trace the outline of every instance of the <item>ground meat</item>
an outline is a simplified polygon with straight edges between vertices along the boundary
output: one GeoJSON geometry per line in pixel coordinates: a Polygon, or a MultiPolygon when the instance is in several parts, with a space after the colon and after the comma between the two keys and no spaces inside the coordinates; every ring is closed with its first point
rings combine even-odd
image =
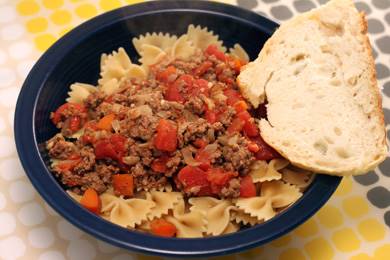
{"type": "Polygon", "coordinates": [[[95,164],[95,155],[94,150],[92,147],[88,146],[85,146],[81,148],[80,153],[81,161],[75,166],[74,170],[78,173],[84,172],[92,170],[95,164]]]}
{"type": "Polygon", "coordinates": [[[160,174],[155,175],[151,175],[145,174],[147,175],[142,175],[135,178],[134,179],[134,183],[137,190],[143,190],[160,189],[167,185],[168,184],[168,180],[165,176],[160,174]]]}
{"type": "Polygon", "coordinates": [[[66,160],[70,157],[76,154],[78,154],[78,150],[75,144],[71,142],[65,141],[64,137],[61,134],[57,134],[47,142],[46,146],[47,144],[48,153],[50,157],[55,159],[66,160]]]}
{"type": "Polygon", "coordinates": [[[143,165],[148,166],[151,164],[154,159],[153,154],[154,147],[152,143],[136,143],[134,144],[129,146],[129,156],[139,157],[140,159],[140,161],[143,165]]]}
{"type": "Polygon", "coordinates": [[[247,142],[243,136],[237,139],[237,143],[232,145],[226,144],[222,144],[221,147],[222,155],[224,159],[225,163],[223,165],[224,168],[229,171],[236,171],[241,174],[246,175],[249,170],[249,166],[255,159],[252,153],[248,150],[247,146],[247,142]]]}
{"type": "Polygon", "coordinates": [[[205,137],[209,140],[207,133],[209,129],[212,129],[211,125],[204,119],[203,118],[199,118],[198,120],[192,122],[188,122],[179,126],[179,133],[178,137],[179,143],[179,147],[183,147],[184,143],[189,143],[199,138],[201,138],[205,137]]]}
{"type": "Polygon", "coordinates": [[[226,128],[231,124],[234,117],[236,113],[234,109],[235,108],[230,107],[226,107],[228,108],[219,116],[219,122],[226,128]]]}
{"type": "Polygon", "coordinates": [[[144,141],[148,141],[151,140],[155,133],[155,129],[158,123],[158,119],[154,116],[146,115],[142,115],[140,116],[134,120],[135,119],[128,119],[120,122],[120,128],[122,133],[126,133],[129,137],[140,139],[144,141]]]}
{"type": "Polygon", "coordinates": [[[106,116],[104,115],[112,114],[113,112],[113,105],[110,103],[106,102],[102,102],[96,109],[95,116],[99,118],[106,116]]]}
{"type": "Polygon", "coordinates": [[[180,151],[176,151],[172,157],[167,161],[166,165],[167,169],[165,173],[164,174],[165,176],[170,177],[178,170],[180,164],[182,163],[183,159],[182,153],[180,151]]]}
{"type": "Polygon", "coordinates": [[[106,97],[105,93],[102,91],[97,91],[95,92],[90,94],[87,98],[84,103],[87,109],[95,110],[104,100],[106,97]]]}
{"type": "Polygon", "coordinates": [[[220,194],[221,197],[226,198],[235,198],[239,197],[240,193],[240,182],[238,178],[234,178],[230,180],[228,186],[225,187],[221,189],[220,194]]]}
{"type": "Polygon", "coordinates": [[[189,110],[191,112],[195,114],[200,115],[204,113],[205,109],[204,103],[202,99],[199,97],[191,97],[185,104],[185,108],[189,110]]]}

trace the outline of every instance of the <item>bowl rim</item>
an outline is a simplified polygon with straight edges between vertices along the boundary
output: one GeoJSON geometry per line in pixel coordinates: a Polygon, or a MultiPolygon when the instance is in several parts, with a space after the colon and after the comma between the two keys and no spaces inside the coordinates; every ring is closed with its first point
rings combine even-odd
{"type": "Polygon", "coordinates": [[[229,17],[262,29],[271,35],[278,24],[253,12],[235,6],[214,2],[199,1],[193,0],[187,1],[174,0],[170,1],[152,1],[124,7],[102,14],[78,26],[59,40],[44,53],[27,76],[19,95],[15,111],[14,124],[15,141],[19,158],[26,173],[35,188],[47,203],[64,218],[82,230],[101,240],[123,248],[142,253],[155,255],[177,257],[212,256],[229,254],[252,248],[270,241],[288,232],[312,216],[330,197],[340,183],[341,177],[318,175],[305,193],[294,205],[265,223],[227,235],[214,237],[185,239],[171,238],[163,238],[139,232],[134,232],[111,223],[91,213],[72,200],[56,181],[44,163],[40,153],[35,131],[35,117],[38,97],[50,73],[60,60],[64,57],[83,39],[114,23],[142,15],[167,12],[198,12],[229,17]],[[51,185],[44,185],[49,181],[51,185]]]}

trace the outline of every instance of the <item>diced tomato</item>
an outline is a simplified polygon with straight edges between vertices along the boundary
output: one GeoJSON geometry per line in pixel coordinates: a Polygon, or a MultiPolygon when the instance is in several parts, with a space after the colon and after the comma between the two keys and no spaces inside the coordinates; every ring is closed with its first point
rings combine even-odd
{"type": "Polygon", "coordinates": [[[176,75],[176,68],[173,66],[168,66],[166,69],[156,74],[156,79],[158,80],[166,83],[174,81],[176,78],[175,73],[176,75]]]}
{"type": "Polygon", "coordinates": [[[72,108],[81,112],[85,113],[86,111],[85,107],[83,105],[75,103],[66,103],[62,105],[54,112],[52,119],[52,122],[55,124],[59,123],[61,120],[62,115],[63,117],[63,112],[67,109],[72,108]]]}
{"type": "Polygon", "coordinates": [[[163,219],[154,219],[150,224],[151,232],[156,235],[158,236],[167,237],[174,237],[177,231],[177,229],[175,225],[163,219]]]}
{"type": "Polygon", "coordinates": [[[96,142],[95,147],[95,153],[96,159],[105,159],[109,158],[121,162],[123,154],[125,153],[125,146],[126,138],[123,136],[119,134],[114,134],[108,139],[103,139],[96,142]]]}
{"type": "Polygon", "coordinates": [[[232,122],[228,127],[227,132],[230,134],[232,134],[240,132],[242,130],[245,123],[245,122],[240,119],[241,118],[235,117],[232,122]]]}
{"type": "Polygon", "coordinates": [[[177,84],[182,84],[186,87],[192,87],[193,82],[194,80],[193,76],[188,74],[183,74],[185,75],[182,75],[176,80],[177,84]]]}
{"type": "Polygon", "coordinates": [[[200,138],[196,139],[193,143],[196,147],[201,149],[204,148],[208,143],[203,139],[200,138]]]}
{"type": "Polygon", "coordinates": [[[160,120],[157,126],[157,132],[154,140],[154,144],[156,148],[162,151],[172,152],[176,150],[177,144],[177,128],[175,124],[171,121],[164,119],[160,119],[160,120]]]}
{"type": "Polygon", "coordinates": [[[74,116],[70,117],[69,125],[69,129],[73,132],[74,132],[78,131],[81,127],[81,118],[78,116],[74,116]]]}
{"type": "Polygon", "coordinates": [[[233,106],[236,112],[238,113],[244,111],[246,111],[248,109],[248,105],[247,104],[244,100],[239,100],[241,101],[237,101],[233,106]]]}
{"type": "Polygon", "coordinates": [[[151,165],[152,170],[158,173],[165,173],[167,169],[167,168],[166,164],[169,159],[167,156],[162,156],[154,160],[153,161],[151,165]]]}
{"type": "Polygon", "coordinates": [[[95,131],[98,130],[97,123],[94,121],[89,121],[85,123],[84,128],[86,129],[90,129],[95,131]]]}
{"type": "Polygon", "coordinates": [[[166,89],[164,94],[164,98],[169,101],[173,101],[181,103],[184,103],[185,100],[182,94],[180,93],[179,88],[176,84],[170,84],[166,89]]]}
{"type": "Polygon", "coordinates": [[[210,155],[208,152],[203,149],[199,149],[196,154],[195,156],[195,160],[200,163],[199,168],[206,171],[210,168],[211,164],[210,155]]]}
{"type": "Polygon", "coordinates": [[[261,160],[271,160],[277,158],[281,158],[281,155],[266,143],[265,142],[261,137],[259,134],[257,137],[253,138],[251,138],[252,142],[256,143],[258,145],[259,149],[255,154],[256,159],[261,160]]]}
{"type": "Polygon", "coordinates": [[[125,144],[127,140],[128,139],[124,136],[120,134],[114,134],[110,136],[110,141],[114,147],[116,151],[120,154],[126,153],[125,152],[125,148],[126,150],[125,144]]]}
{"type": "Polygon", "coordinates": [[[217,112],[213,110],[210,110],[206,104],[205,107],[205,115],[204,115],[206,120],[211,124],[215,123],[217,120],[217,112]]]}
{"type": "Polygon", "coordinates": [[[226,57],[224,53],[222,51],[218,50],[218,47],[216,45],[212,44],[206,48],[205,53],[208,55],[213,55],[219,60],[224,62],[226,61],[226,57]]]}
{"type": "Polygon", "coordinates": [[[234,78],[232,77],[226,76],[226,75],[222,73],[218,75],[217,78],[219,81],[223,82],[229,86],[233,86],[235,81],[234,82],[234,78]]]}
{"type": "Polygon", "coordinates": [[[233,106],[236,102],[244,100],[243,99],[241,95],[238,91],[237,91],[233,89],[229,88],[224,90],[224,94],[227,98],[227,104],[231,106],[233,106]]]}
{"type": "Polygon", "coordinates": [[[188,85],[187,86],[185,89],[187,99],[189,99],[191,97],[195,97],[200,95],[201,94],[206,95],[204,96],[209,96],[208,81],[203,79],[196,79],[194,80],[193,80],[192,84],[188,85]]]}
{"type": "Polygon", "coordinates": [[[83,144],[90,144],[94,143],[95,139],[93,136],[87,135],[85,134],[81,136],[81,140],[83,144]]]}
{"type": "Polygon", "coordinates": [[[213,185],[223,186],[227,185],[230,179],[238,175],[237,173],[224,171],[223,169],[219,168],[212,168],[207,171],[207,180],[213,185]]]}
{"type": "Polygon", "coordinates": [[[55,166],[56,170],[60,172],[71,171],[72,171],[75,167],[80,161],[80,159],[72,159],[68,158],[71,159],[65,162],[60,163],[55,166]]]}
{"type": "Polygon", "coordinates": [[[198,76],[201,76],[213,65],[212,62],[208,61],[204,61],[206,62],[203,62],[200,66],[195,69],[194,74],[198,76]]]}
{"type": "Polygon", "coordinates": [[[250,120],[252,118],[248,111],[243,111],[238,113],[237,112],[237,117],[241,119],[242,121],[246,122],[250,120]]]}
{"type": "Polygon", "coordinates": [[[99,140],[95,145],[95,153],[96,159],[102,159],[109,158],[115,160],[119,160],[118,155],[113,145],[106,139],[102,140],[99,140]]]}
{"type": "Polygon", "coordinates": [[[115,194],[126,196],[133,196],[134,184],[133,176],[130,174],[115,174],[114,173],[112,181],[115,194]]]}
{"type": "Polygon", "coordinates": [[[252,121],[254,120],[250,120],[246,121],[243,127],[243,131],[246,136],[251,137],[255,137],[259,135],[259,131],[258,126],[252,121]]]}
{"type": "Polygon", "coordinates": [[[249,174],[241,179],[240,186],[240,197],[247,198],[256,196],[256,188],[251,176],[249,174]]]}
{"type": "Polygon", "coordinates": [[[190,191],[191,189],[196,187],[199,188],[199,192],[195,195],[202,196],[210,195],[212,194],[210,185],[208,179],[207,181],[207,176],[206,172],[197,167],[190,166],[186,166],[180,170],[177,176],[177,180],[184,186],[185,191],[190,191]]]}

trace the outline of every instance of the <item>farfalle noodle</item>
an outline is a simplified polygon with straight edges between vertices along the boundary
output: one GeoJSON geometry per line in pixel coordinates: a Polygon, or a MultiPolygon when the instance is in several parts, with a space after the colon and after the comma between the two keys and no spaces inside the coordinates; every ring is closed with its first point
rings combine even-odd
{"type": "Polygon", "coordinates": [[[187,35],[182,35],[175,43],[172,48],[171,50],[171,54],[172,58],[176,58],[185,60],[192,56],[195,52],[195,48],[192,44],[187,35]]]}
{"type": "Polygon", "coordinates": [[[107,218],[110,222],[114,223],[123,227],[129,227],[134,228],[136,224],[139,224],[143,221],[147,219],[148,214],[155,205],[156,204],[152,201],[141,199],[136,198],[126,199],[121,198],[107,192],[100,196],[102,204],[102,212],[107,218]]]}
{"type": "Polygon", "coordinates": [[[142,47],[143,44],[146,44],[154,46],[166,52],[172,47],[177,39],[177,36],[168,34],[168,33],[164,34],[162,32],[158,33],[146,33],[146,35],[141,35],[138,37],[133,39],[132,42],[135,48],[140,55],[141,53],[143,48],[142,47]]]}
{"type": "Polygon", "coordinates": [[[67,102],[72,103],[76,103],[81,104],[89,95],[97,90],[95,86],[89,84],[79,83],[75,83],[70,86],[71,91],[68,92],[68,96],[69,96],[66,100],[67,102]]]}
{"type": "Polygon", "coordinates": [[[146,199],[150,201],[154,202],[155,205],[151,209],[147,216],[148,219],[151,220],[155,218],[159,218],[163,215],[166,215],[170,209],[173,209],[174,205],[178,203],[181,198],[182,200],[182,194],[179,192],[168,192],[152,191],[147,193],[146,194],[146,199]]]}
{"type": "Polygon", "coordinates": [[[276,180],[280,180],[282,177],[280,170],[286,167],[289,163],[287,160],[283,159],[273,159],[268,163],[265,161],[256,161],[251,165],[251,169],[250,174],[252,178],[255,183],[276,180]]]}
{"type": "Polygon", "coordinates": [[[258,220],[267,220],[275,216],[276,214],[275,208],[280,208],[288,206],[300,198],[302,194],[297,187],[285,183],[281,181],[272,181],[270,182],[264,182],[261,187],[261,195],[257,197],[245,198],[241,198],[237,199],[236,203],[237,207],[241,209],[245,212],[249,214],[253,217],[257,217],[258,220]]]}
{"type": "Polygon", "coordinates": [[[229,49],[229,54],[235,58],[245,62],[249,62],[249,57],[245,50],[244,50],[240,44],[236,44],[233,46],[234,47],[229,49]]]}
{"type": "Polygon", "coordinates": [[[176,226],[177,232],[176,236],[182,238],[190,238],[203,237],[203,233],[206,229],[203,214],[199,212],[194,212],[194,211],[186,213],[185,210],[185,200],[180,200],[176,205],[173,211],[173,216],[165,216],[166,220],[170,222],[176,226]]]}
{"type": "Polygon", "coordinates": [[[305,189],[310,185],[313,180],[315,176],[313,173],[302,169],[294,168],[286,168],[282,170],[282,180],[286,182],[294,185],[300,189],[301,191],[305,189]]]}
{"type": "Polygon", "coordinates": [[[207,225],[206,233],[213,235],[218,235],[222,234],[229,224],[231,218],[230,214],[231,210],[235,209],[232,203],[228,200],[220,200],[210,197],[200,197],[198,198],[190,198],[189,202],[192,206],[189,210],[196,212],[200,212],[204,215],[206,219],[207,225]]]}
{"type": "Polygon", "coordinates": [[[218,48],[224,52],[227,50],[224,46],[223,48],[223,42],[219,40],[218,36],[214,35],[213,31],[209,31],[207,27],[203,28],[199,26],[195,26],[191,24],[188,28],[187,30],[187,34],[190,41],[192,41],[193,45],[198,48],[202,50],[206,49],[208,46],[212,44],[217,46],[218,48]]]}

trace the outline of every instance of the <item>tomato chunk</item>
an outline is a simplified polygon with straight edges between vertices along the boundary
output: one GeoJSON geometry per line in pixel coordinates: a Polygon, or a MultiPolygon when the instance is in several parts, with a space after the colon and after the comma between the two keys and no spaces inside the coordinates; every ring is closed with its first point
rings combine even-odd
{"type": "Polygon", "coordinates": [[[196,154],[195,156],[195,160],[199,162],[201,162],[200,163],[199,167],[203,170],[207,171],[210,167],[211,163],[210,154],[206,151],[203,149],[199,149],[196,154]]]}
{"type": "Polygon", "coordinates": [[[261,137],[259,134],[257,137],[253,138],[251,138],[252,142],[254,142],[259,148],[259,149],[255,154],[256,159],[261,160],[271,160],[277,158],[281,158],[281,155],[266,143],[265,142],[261,137]]]}
{"type": "Polygon", "coordinates": [[[100,198],[95,190],[91,188],[88,188],[84,193],[80,201],[80,204],[87,209],[92,212],[96,214],[99,214],[101,209],[101,202],[100,198]]]}
{"type": "Polygon", "coordinates": [[[133,176],[130,174],[114,174],[113,177],[113,186],[115,194],[126,196],[133,196],[134,184],[133,176]]]}
{"type": "Polygon", "coordinates": [[[227,130],[228,133],[231,134],[237,133],[241,131],[245,123],[245,122],[240,119],[241,118],[235,117],[237,118],[234,118],[232,122],[229,126],[227,130]]]}
{"type": "Polygon", "coordinates": [[[164,119],[160,119],[160,120],[157,126],[157,133],[154,140],[154,144],[157,149],[163,151],[172,152],[176,150],[177,144],[177,128],[175,124],[171,121],[164,119]]]}
{"type": "Polygon", "coordinates": [[[251,176],[247,175],[241,179],[240,186],[240,197],[247,198],[256,196],[256,188],[251,176]]]}
{"type": "Polygon", "coordinates": [[[201,76],[206,73],[209,68],[213,65],[212,62],[208,61],[204,61],[206,62],[203,62],[200,66],[196,68],[194,72],[196,76],[201,76]]]}
{"type": "Polygon", "coordinates": [[[259,131],[258,127],[253,121],[253,119],[251,120],[246,121],[243,127],[243,131],[246,136],[251,137],[255,137],[259,135],[259,131]]]}
{"type": "Polygon", "coordinates": [[[74,116],[70,117],[69,125],[69,129],[73,132],[74,132],[78,131],[81,127],[81,118],[78,116],[74,116]]]}
{"type": "Polygon", "coordinates": [[[224,95],[227,97],[227,101],[226,101],[228,105],[233,106],[236,102],[244,100],[243,99],[241,95],[238,91],[237,91],[233,89],[229,88],[224,90],[224,95]]]}
{"type": "Polygon", "coordinates": [[[181,94],[178,86],[174,84],[170,84],[166,89],[164,94],[164,98],[169,101],[173,101],[181,103],[184,103],[185,100],[182,94],[181,94]]]}
{"type": "Polygon", "coordinates": [[[166,237],[174,237],[177,231],[176,226],[173,224],[163,219],[155,219],[150,223],[151,231],[152,233],[159,236],[166,237]]]}
{"type": "Polygon", "coordinates": [[[227,172],[220,168],[212,168],[207,171],[207,178],[210,183],[219,186],[223,186],[227,185],[230,179],[238,175],[238,173],[232,172],[227,172]]]}
{"type": "Polygon", "coordinates": [[[224,53],[222,51],[218,50],[218,47],[216,45],[212,44],[206,48],[205,53],[208,55],[213,55],[219,60],[225,62],[227,58],[226,57],[224,53]]]}
{"type": "Polygon", "coordinates": [[[64,115],[64,112],[68,109],[73,109],[80,112],[85,113],[86,111],[85,107],[83,105],[75,103],[66,103],[62,105],[53,113],[52,120],[52,122],[55,124],[59,123],[64,115]]]}
{"type": "Polygon", "coordinates": [[[185,191],[190,191],[195,188],[199,190],[196,194],[196,195],[201,196],[211,195],[212,194],[210,185],[208,180],[207,179],[207,173],[199,168],[197,167],[190,166],[186,166],[180,170],[177,176],[178,181],[183,185],[185,191]]]}
{"type": "Polygon", "coordinates": [[[114,134],[108,139],[104,139],[100,140],[95,143],[95,153],[96,159],[107,159],[107,158],[115,160],[121,162],[122,157],[125,152],[125,147],[126,137],[123,136],[119,134],[114,134]]]}
{"type": "Polygon", "coordinates": [[[209,109],[207,105],[205,105],[205,114],[204,116],[207,121],[211,124],[215,123],[217,121],[217,117],[218,115],[216,111],[212,110],[209,109]]]}
{"type": "Polygon", "coordinates": [[[167,169],[167,168],[166,164],[169,159],[167,156],[163,156],[154,160],[153,161],[151,165],[152,170],[158,173],[165,173],[167,169]]]}

